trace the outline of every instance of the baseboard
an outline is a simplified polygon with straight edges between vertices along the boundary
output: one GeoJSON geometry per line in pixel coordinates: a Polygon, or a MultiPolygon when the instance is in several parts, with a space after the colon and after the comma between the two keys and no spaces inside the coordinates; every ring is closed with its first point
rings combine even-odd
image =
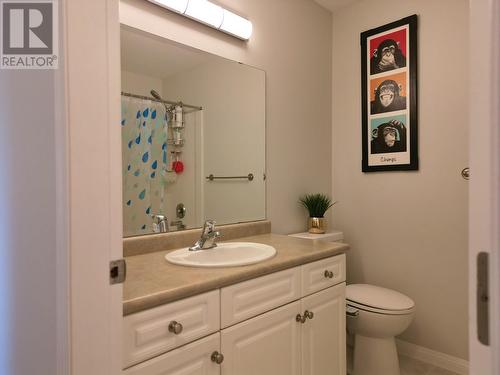
{"type": "Polygon", "coordinates": [[[469,375],[469,365],[468,361],[443,353],[436,351],[401,340],[396,340],[397,348],[399,354],[445,369],[456,373],[460,375],[469,375]]]}

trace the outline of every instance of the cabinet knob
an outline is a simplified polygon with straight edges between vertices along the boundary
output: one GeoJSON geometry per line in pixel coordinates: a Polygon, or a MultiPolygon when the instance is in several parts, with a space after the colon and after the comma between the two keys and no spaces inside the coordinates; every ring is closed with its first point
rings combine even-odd
{"type": "Polygon", "coordinates": [[[223,362],[224,358],[223,354],[218,352],[219,351],[214,351],[211,356],[211,360],[217,364],[221,364],[223,362]]]}
{"type": "Polygon", "coordinates": [[[315,314],[311,311],[305,310],[303,315],[299,314],[296,315],[296,321],[301,323],[303,324],[305,323],[307,319],[313,319],[314,315],[315,314]]]}
{"type": "Polygon", "coordinates": [[[324,277],[326,278],[330,278],[330,279],[334,277],[334,275],[332,271],[326,270],[324,272],[324,277]]]}
{"type": "Polygon", "coordinates": [[[296,317],[296,321],[300,323],[304,324],[307,318],[307,317],[300,315],[302,314],[297,314],[296,317]]]}
{"type": "Polygon", "coordinates": [[[168,327],[169,332],[171,332],[177,335],[178,334],[179,334],[183,331],[183,327],[181,323],[179,323],[176,321],[171,321],[168,327]]]}

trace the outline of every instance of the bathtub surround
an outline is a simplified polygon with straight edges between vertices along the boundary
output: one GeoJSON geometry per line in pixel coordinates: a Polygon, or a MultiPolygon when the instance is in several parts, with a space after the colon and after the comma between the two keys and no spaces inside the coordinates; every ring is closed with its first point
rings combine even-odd
{"type": "Polygon", "coordinates": [[[125,24],[224,57],[266,70],[266,167],[269,172],[266,182],[267,218],[273,222],[273,232],[278,233],[301,232],[307,227],[302,209],[296,204],[297,197],[305,192],[331,191],[331,47],[331,14],[311,0],[277,0],[273,1],[259,0],[248,1],[232,0],[219,0],[219,4],[250,20],[253,25],[253,33],[249,42],[243,42],[173,13],[141,0],[121,0],[120,5],[120,21],[125,24]]]}
{"type": "Polygon", "coordinates": [[[163,83],[164,94],[171,97],[179,97],[188,102],[196,102],[203,106],[203,125],[202,136],[203,162],[201,167],[203,178],[198,184],[203,188],[203,218],[215,218],[219,224],[223,224],[261,220],[266,219],[266,196],[264,174],[266,170],[266,162],[265,73],[257,69],[221,59],[215,60],[212,56],[212,60],[166,78],[163,83]],[[254,174],[255,178],[250,182],[244,183],[239,179],[220,181],[210,181],[205,178],[211,174],[218,176],[243,176],[249,173],[254,174]]]}
{"type": "Polygon", "coordinates": [[[417,305],[415,320],[400,338],[409,343],[466,360],[468,356],[468,322],[467,183],[459,174],[468,163],[467,93],[468,59],[468,2],[464,0],[405,0],[397,1],[381,0],[376,3],[366,0],[358,2],[335,13],[333,18],[333,194],[342,204],[336,205],[333,227],[344,232],[346,242],[351,245],[348,261],[348,283],[366,282],[397,290],[411,297],[417,305]],[[360,49],[359,40],[361,32],[412,14],[419,14],[419,139],[420,171],[411,172],[375,173],[363,174],[360,170],[361,158],[360,49]]]}

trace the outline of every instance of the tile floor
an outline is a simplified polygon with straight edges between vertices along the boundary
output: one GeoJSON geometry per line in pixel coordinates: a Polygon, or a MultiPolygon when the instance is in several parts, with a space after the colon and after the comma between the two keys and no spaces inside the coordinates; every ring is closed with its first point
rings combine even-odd
{"type": "MultiPolygon", "coordinates": [[[[457,375],[456,373],[431,365],[425,363],[405,356],[399,356],[400,363],[401,375],[457,375]]],[[[352,350],[348,346],[347,351],[347,361],[348,373],[349,375],[352,368],[352,350]]]]}

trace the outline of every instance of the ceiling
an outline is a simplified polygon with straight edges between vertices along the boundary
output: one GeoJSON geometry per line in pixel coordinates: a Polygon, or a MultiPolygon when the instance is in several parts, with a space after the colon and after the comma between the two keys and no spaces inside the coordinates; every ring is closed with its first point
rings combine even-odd
{"type": "Polygon", "coordinates": [[[313,0],[317,3],[332,12],[334,12],[353,3],[354,3],[359,0],[313,0]]]}

